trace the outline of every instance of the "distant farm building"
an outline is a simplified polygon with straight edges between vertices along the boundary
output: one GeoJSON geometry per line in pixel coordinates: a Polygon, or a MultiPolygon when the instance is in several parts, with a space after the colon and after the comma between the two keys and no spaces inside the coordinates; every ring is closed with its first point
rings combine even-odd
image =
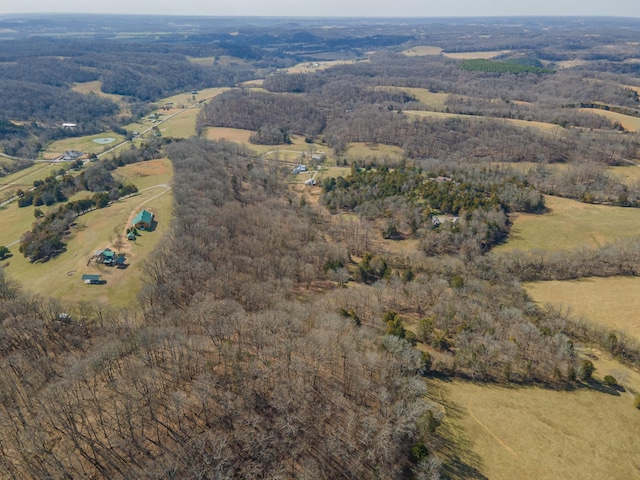
{"type": "Polygon", "coordinates": [[[142,210],[141,212],[136,215],[132,222],[133,227],[143,230],[147,230],[151,229],[153,223],[154,215],[150,212],[146,210],[142,210]]]}
{"type": "Polygon", "coordinates": [[[83,156],[84,152],[79,151],[75,150],[69,150],[71,151],[66,151],[66,152],[55,159],[55,161],[73,161],[83,156]]]}
{"type": "Polygon", "coordinates": [[[299,164],[301,165],[297,165],[293,170],[293,173],[296,174],[308,171],[306,165],[299,164]]]}
{"type": "Polygon", "coordinates": [[[76,127],[78,125],[75,123],[63,123],[62,126],[63,128],[68,129],[72,129],[76,127]]]}
{"type": "Polygon", "coordinates": [[[83,274],[82,279],[83,283],[88,284],[100,284],[102,280],[101,279],[101,275],[95,274],[83,274]]]}
{"type": "Polygon", "coordinates": [[[127,235],[127,240],[134,241],[136,240],[136,235],[135,233],[130,231],[127,235]]]}

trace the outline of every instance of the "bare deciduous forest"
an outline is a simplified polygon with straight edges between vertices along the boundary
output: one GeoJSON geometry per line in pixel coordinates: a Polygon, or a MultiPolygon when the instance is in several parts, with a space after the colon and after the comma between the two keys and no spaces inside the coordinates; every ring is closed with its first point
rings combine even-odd
{"type": "MultiPolygon", "coordinates": [[[[213,28],[197,22],[198,34],[163,25],[165,34],[134,41],[103,37],[65,42],[46,36],[49,26],[26,22],[0,55],[0,95],[10,99],[0,116],[0,147],[15,161],[2,167],[5,174],[28,167],[45,142],[121,128],[151,111],[149,102],[175,93],[209,87],[233,86],[201,107],[194,138],[156,139],[91,164],[77,177],[52,175],[28,192],[32,201],[46,190],[60,206],[39,219],[22,239],[26,256],[42,246],[56,251],[32,261],[46,260],[64,250],[49,233],[57,228],[64,238],[83,206],[66,200],[81,186],[113,201],[134,188],[116,183],[110,172],[119,166],[167,156],[173,166],[173,218],[161,243],[144,263],[145,285],[132,305],[122,309],[81,300],[73,304],[36,296],[0,269],[0,475],[4,478],[261,478],[278,479],[355,478],[406,479],[486,478],[459,457],[463,447],[442,434],[443,410],[427,399],[427,377],[570,391],[588,384],[594,368],[579,350],[585,345],[597,346],[625,365],[640,369],[639,340],[595,325],[558,307],[535,305],[520,282],[640,275],[638,238],[559,252],[492,252],[509,238],[515,213],[546,215],[545,194],[616,207],[640,208],[640,185],[612,175],[608,167],[640,162],[638,133],[592,111],[606,110],[632,118],[640,116],[638,62],[640,46],[629,43],[628,20],[610,19],[574,24],[571,20],[547,19],[555,34],[534,35],[549,26],[532,19],[529,31],[493,24],[415,25],[410,34],[386,22],[373,37],[365,22],[328,30],[315,21],[286,28],[272,21],[213,28]],[[308,145],[322,144],[341,173],[319,179],[314,202],[287,181],[291,165],[258,155],[248,145],[203,139],[209,126],[252,130],[252,144],[283,145],[299,134],[308,145]],[[505,49],[494,61],[463,69],[462,61],[442,55],[406,56],[403,50],[429,44],[449,53],[505,49]],[[404,157],[347,157],[352,142],[400,147],[404,157]],[[101,81],[101,93],[121,96],[129,110],[103,96],[73,92],[73,82],[101,81]],[[325,59],[356,61],[299,74],[280,70],[305,61],[310,66],[325,59]],[[60,127],[70,116],[86,124],[71,132],[60,127]],[[603,43],[626,45],[623,50],[597,54],[603,43]],[[417,91],[434,95],[447,95],[443,102],[420,100],[417,91]],[[477,38],[487,28],[494,32],[479,49],[477,38]],[[260,88],[239,83],[264,78],[260,88]],[[564,69],[560,62],[576,60],[576,66],[564,69]],[[407,240],[414,248],[390,248],[407,240]],[[509,120],[545,123],[527,126],[509,120]],[[42,38],[25,38],[40,30],[42,38]]],[[[117,28],[136,29],[125,17],[117,28]]],[[[60,16],[56,28],[70,28],[60,16]]]]}

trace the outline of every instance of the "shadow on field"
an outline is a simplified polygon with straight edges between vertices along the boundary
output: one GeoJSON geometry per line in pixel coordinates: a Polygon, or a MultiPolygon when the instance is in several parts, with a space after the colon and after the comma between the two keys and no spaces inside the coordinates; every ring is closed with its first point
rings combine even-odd
{"type": "Polygon", "coordinates": [[[438,454],[443,461],[443,478],[455,480],[471,479],[476,480],[488,480],[486,476],[481,473],[481,458],[473,452],[473,444],[465,435],[463,431],[454,429],[451,422],[467,414],[459,405],[447,399],[446,394],[446,380],[441,380],[428,383],[427,396],[431,401],[443,407],[446,416],[442,424],[437,428],[434,442],[438,454]]]}

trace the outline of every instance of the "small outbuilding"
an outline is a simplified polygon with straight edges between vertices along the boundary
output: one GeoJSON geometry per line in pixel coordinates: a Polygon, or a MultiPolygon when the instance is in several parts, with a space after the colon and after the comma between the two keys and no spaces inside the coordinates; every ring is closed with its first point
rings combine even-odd
{"type": "Polygon", "coordinates": [[[99,284],[102,282],[101,277],[101,275],[97,274],[83,274],[82,279],[83,283],[88,284],[99,284]]]}
{"type": "Polygon", "coordinates": [[[153,213],[146,210],[142,210],[141,212],[136,215],[132,222],[133,227],[143,230],[147,230],[151,229],[153,222],[154,217],[153,213]]]}

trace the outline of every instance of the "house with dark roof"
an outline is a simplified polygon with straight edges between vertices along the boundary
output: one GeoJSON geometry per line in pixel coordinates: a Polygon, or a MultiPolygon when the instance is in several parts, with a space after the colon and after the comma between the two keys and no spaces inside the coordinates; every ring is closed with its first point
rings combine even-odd
{"type": "Polygon", "coordinates": [[[154,214],[146,210],[142,210],[141,212],[136,215],[132,222],[133,227],[143,230],[147,229],[151,229],[153,222],[154,214]]]}
{"type": "Polygon", "coordinates": [[[88,284],[99,284],[102,282],[101,277],[101,275],[97,274],[83,274],[82,279],[83,283],[88,284]]]}

